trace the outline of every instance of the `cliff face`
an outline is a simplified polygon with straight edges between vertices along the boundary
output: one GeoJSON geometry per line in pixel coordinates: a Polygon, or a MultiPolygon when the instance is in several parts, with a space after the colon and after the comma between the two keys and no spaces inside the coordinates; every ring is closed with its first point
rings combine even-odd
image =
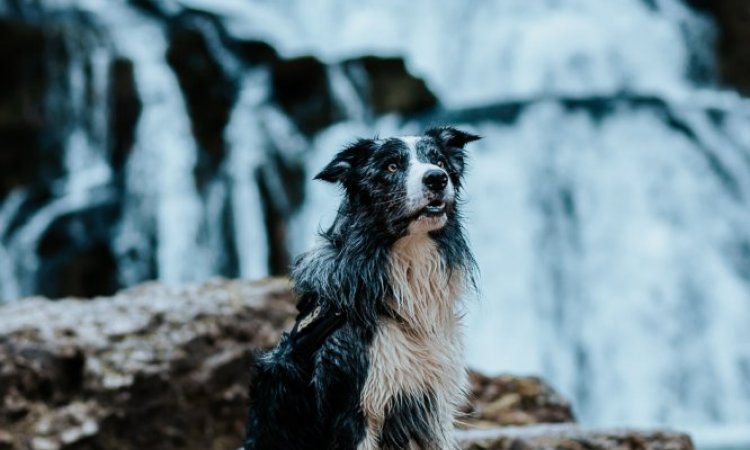
{"type": "MultiPolygon", "coordinates": [[[[282,331],[290,327],[295,314],[294,301],[287,279],[271,279],[261,282],[219,281],[178,289],[148,283],[110,297],[86,301],[71,299],[57,301],[35,298],[0,307],[0,431],[0,449],[157,449],[234,450],[240,445],[247,402],[246,389],[252,352],[273,346],[282,331]]],[[[590,432],[576,428],[570,404],[538,378],[503,376],[492,379],[472,372],[472,395],[458,424],[464,430],[458,435],[467,448],[581,448],[656,448],[667,444],[675,450],[691,449],[690,440],[683,435],[628,432],[590,432]],[[529,428],[498,429],[498,425],[536,425],[529,428]],[[565,425],[538,427],[538,423],[569,423],[565,425]]]]}

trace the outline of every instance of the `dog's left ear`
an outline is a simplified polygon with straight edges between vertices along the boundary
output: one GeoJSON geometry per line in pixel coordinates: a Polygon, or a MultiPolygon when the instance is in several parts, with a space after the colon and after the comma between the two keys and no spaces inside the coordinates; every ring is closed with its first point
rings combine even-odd
{"type": "Polygon", "coordinates": [[[436,127],[428,129],[425,134],[432,137],[441,142],[448,147],[454,147],[463,149],[466,144],[481,139],[480,136],[457,129],[449,126],[443,127],[436,127]]]}
{"type": "Polygon", "coordinates": [[[360,139],[346,147],[336,155],[330,163],[319,173],[313,178],[316,180],[321,180],[333,183],[339,182],[345,183],[353,167],[371,151],[374,141],[370,139],[360,139]]]}

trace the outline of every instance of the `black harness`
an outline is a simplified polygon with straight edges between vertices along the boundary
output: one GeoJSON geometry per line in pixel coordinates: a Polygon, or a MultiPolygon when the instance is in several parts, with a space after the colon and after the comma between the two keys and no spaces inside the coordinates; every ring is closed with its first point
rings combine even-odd
{"type": "MultiPolygon", "coordinates": [[[[296,357],[308,360],[316,353],[325,342],[327,338],[346,323],[347,317],[343,311],[321,305],[315,298],[306,297],[301,299],[297,306],[299,313],[289,336],[292,347],[292,352],[296,357]]],[[[394,309],[384,304],[378,308],[380,316],[402,324],[407,323],[394,309]]]]}
{"type": "Polygon", "coordinates": [[[334,332],[343,326],[345,322],[345,316],[342,311],[334,311],[324,308],[322,305],[310,298],[303,298],[297,305],[299,313],[293,328],[290,332],[289,336],[292,346],[292,352],[297,356],[303,358],[310,358],[323,344],[328,337],[334,332]]]}

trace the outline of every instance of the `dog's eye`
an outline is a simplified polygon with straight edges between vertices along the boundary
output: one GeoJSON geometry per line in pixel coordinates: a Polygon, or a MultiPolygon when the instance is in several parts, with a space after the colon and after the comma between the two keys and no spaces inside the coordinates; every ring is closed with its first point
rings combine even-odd
{"type": "Polygon", "coordinates": [[[398,164],[394,163],[390,163],[386,166],[386,170],[389,172],[393,173],[397,172],[399,168],[398,164]]]}
{"type": "Polygon", "coordinates": [[[443,169],[445,169],[446,165],[444,161],[441,159],[442,160],[438,160],[436,163],[437,166],[443,169]]]}

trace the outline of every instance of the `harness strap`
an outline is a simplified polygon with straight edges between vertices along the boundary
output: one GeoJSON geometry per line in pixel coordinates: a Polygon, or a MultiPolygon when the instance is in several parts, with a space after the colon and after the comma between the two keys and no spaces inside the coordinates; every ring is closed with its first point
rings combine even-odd
{"type": "Polygon", "coordinates": [[[304,358],[312,358],[313,354],[320,348],[328,337],[345,323],[345,319],[344,314],[340,311],[329,311],[325,309],[319,304],[314,304],[308,301],[304,306],[308,306],[305,312],[301,311],[289,335],[292,343],[292,351],[296,356],[304,358]]]}

